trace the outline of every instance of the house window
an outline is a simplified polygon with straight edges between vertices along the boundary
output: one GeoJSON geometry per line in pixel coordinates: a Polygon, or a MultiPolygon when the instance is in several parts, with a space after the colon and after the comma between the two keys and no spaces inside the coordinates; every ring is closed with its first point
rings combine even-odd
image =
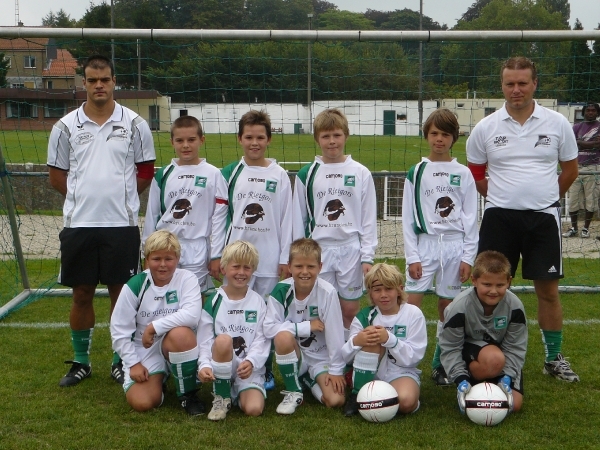
{"type": "Polygon", "coordinates": [[[20,102],[9,101],[6,105],[7,114],[7,118],[37,118],[38,116],[37,105],[32,103],[20,102]]]}
{"type": "Polygon", "coordinates": [[[36,57],[34,56],[29,56],[31,55],[27,56],[24,56],[24,68],[36,68],[36,57]]]}
{"type": "Polygon", "coordinates": [[[484,114],[486,117],[490,115],[496,111],[496,108],[492,107],[488,107],[484,108],[484,114]]]}
{"type": "Polygon", "coordinates": [[[64,102],[56,101],[47,101],[44,106],[44,117],[49,118],[60,118],[66,115],[66,105],[64,102]]]}
{"type": "Polygon", "coordinates": [[[25,88],[24,83],[11,83],[11,87],[14,88],[25,88]]]}
{"type": "Polygon", "coordinates": [[[47,89],[53,89],[53,81],[47,81],[47,89]]]}

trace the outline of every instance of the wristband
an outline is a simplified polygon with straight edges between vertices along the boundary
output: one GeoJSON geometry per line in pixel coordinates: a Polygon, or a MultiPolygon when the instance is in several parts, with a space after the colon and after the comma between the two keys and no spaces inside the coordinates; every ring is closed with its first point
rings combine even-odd
{"type": "Polygon", "coordinates": [[[154,175],[154,166],[153,162],[146,162],[144,163],[136,163],[137,173],[136,177],[143,179],[152,179],[154,175]]]}
{"type": "Polygon", "coordinates": [[[472,174],[475,181],[480,181],[484,179],[485,179],[485,174],[487,165],[485,164],[482,165],[478,164],[468,163],[468,167],[470,170],[472,174]]]}

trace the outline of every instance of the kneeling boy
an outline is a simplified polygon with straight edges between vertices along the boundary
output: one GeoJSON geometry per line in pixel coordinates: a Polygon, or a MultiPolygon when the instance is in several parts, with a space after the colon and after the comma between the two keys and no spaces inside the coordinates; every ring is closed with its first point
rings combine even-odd
{"type": "Polygon", "coordinates": [[[495,251],[485,251],[478,255],[473,267],[472,276],[473,287],[459,294],[444,312],[444,323],[439,342],[441,349],[441,362],[449,377],[458,386],[457,397],[460,410],[464,415],[465,409],[465,396],[469,391],[472,383],[491,381],[497,384],[507,395],[509,404],[509,412],[520,410],[523,402],[523,368],[527,346],[528,334],[526,317],[523,305],[516,295],[509,291],[511,280],[510,263],[503,254],[495,251]]]}
{"type": "Polygon", "coordinates": [[[198,415],[204,413],[204,406],[196,396],[197,386],[196,378],[198,351],[195,332],[199,322],[202,305],[200,290],[196,276],[187,270],[177,268],[181,250],[178,240],[171,232],[163,230],[155,232],[148,237],[144,250],[147,269],[129,280],[120,293],[111,319],[110,328],[114,350],[122,357],[124,370],[124,388],[127,401],[135,411],[145,411],[160,406],[163,399],[163,384],[167,377],[170,369],[174,376],[177,393],[180,403],[189,415],[198,415]]]}

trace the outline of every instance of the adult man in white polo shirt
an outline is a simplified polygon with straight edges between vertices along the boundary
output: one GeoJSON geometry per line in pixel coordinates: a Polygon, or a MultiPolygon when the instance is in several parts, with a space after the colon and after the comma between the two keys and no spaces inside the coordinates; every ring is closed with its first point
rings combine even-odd
{"type": "Polygon", "coordinates": [[[479,251],[494,250],[502,252],[510,260],[513,277],[522,255],[522,278],[533,280],[538,302],[538,319],[546,352],[546,357],[543,372],[565,381],[573,382],[579,379],[561,353],[563,316],[558,289],[559,279],[563,277],[559,200],[578,175],[578,149],[571,126],[563,115],[539,106],[533,99],[537,84],[537,72],[533,62],[523,56],[506,60],[501,69],[501,83],[506,102],[502,108],[484,119],[475,126],[467,142],[467,158],[479,193],[486,198],[486,207],[480,230],[479,251]],[[561,175],[556,174],[557,164],[561,167],[561,175]],[[486,165],[489,178],[485,178],[486,165]]]}
{"type": "MultiPolygon", "coordinates": [[[[87,100],[81,107],[65,116],[54,125],[49,139],[47,164],[52,187],[66,197],[63,209],[64,227],[59,236],[61,244],[61,271],[58,282],[73,288],[73,299],[70,315],[71,335],[74,355],[69,372],[60,380],[59,387],[73,386],[92,374],[89,356],[95,319],[93,300],[96,287],[99,282],[107,285],[111,302],[111,314],[123,284],[138,271],[140,238],[138,226],[139,194],[149,186],[153,175],[155,152],[152,135],[147,123],[136,113],[116,103],[113,97],[116,80],[112,63],[103,55],[90,56],[83,66],[83,84],[87,92],[87,100]]],[[[115,354],[111,374],[117,382],[123,383],[122,362],[115,354]]]]}

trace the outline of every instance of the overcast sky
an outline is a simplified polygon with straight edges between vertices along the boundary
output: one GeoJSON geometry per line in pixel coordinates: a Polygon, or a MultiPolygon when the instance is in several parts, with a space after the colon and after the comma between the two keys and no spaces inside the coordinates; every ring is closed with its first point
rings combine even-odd
{"type": "MultiPolygon", "coordinates": [[[[54,0],[50,3],[46,0],[19,0],[19,18],[27,26],[36,26],[41,25],[41,19],[51,11],[56,12],[62,8],[74,19],[80,19],[90,4],[85,0],[54,0]]],[[[423,0],[423,13],[441,24],[447,24],[450,29],[462,15],[476,0],[423,0]]],[[[407,8],[418,11],[421,3],[417,0],[327,0],[337,5],[340,9],[358,12],[363,12],[368,8],[377,10],[388,11],[407,8]]],[[[600,21],[600,0],[570,0],[571,10],[571,26],[573,26],[575,19],[579,18],[583,25],[585,30],[592,30],[597,27],[600,21]]],[[[15,25],[15,0],[2,0],[2,13],[0,17],[0,26],[10,26],[15,25]]],[[[94,4],[100,4],[103,0],[95,0],[94,4]]]]}

